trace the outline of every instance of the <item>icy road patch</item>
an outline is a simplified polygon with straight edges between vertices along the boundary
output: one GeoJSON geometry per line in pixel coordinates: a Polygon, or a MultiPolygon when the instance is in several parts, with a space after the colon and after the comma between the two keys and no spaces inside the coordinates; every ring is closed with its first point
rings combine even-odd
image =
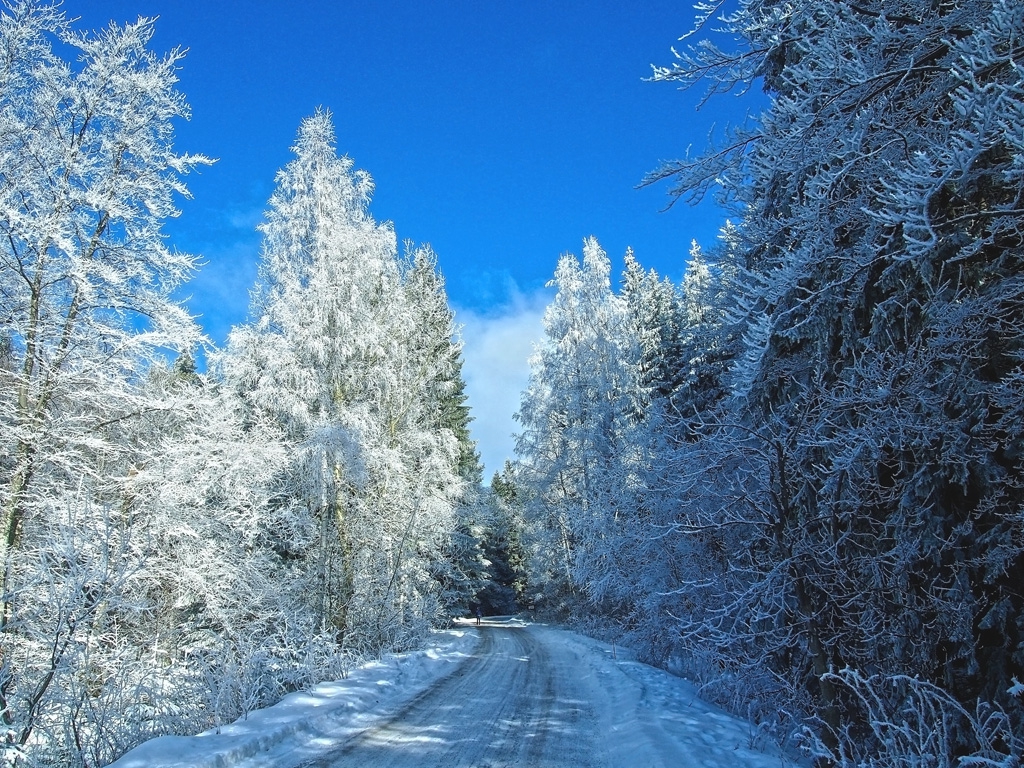
{"type": "Polygon", "coordinates": [[[792,763],[770,747],[755,746],[753,726],[701,701],[687,681],[632,660],[619,649],[569,631],[514,621],[489,620],[479,629],[467,626],[437,634],[434,648],[396,656],[354,670],[349,679],[288,696],[275,706],[249,714],[247,719],[192,737],[160,737],[140,746],[113,764],[112,768],[232,768],[332,768],[336,766],[554,766],[712,768],[775,768],[792,763]]]}

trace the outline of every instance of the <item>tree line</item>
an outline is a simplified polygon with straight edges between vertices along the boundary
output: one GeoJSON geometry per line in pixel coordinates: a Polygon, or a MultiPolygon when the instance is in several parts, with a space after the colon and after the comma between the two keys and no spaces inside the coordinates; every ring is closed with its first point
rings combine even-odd
{"type": "Polygon", "coordinates": [[[158,57],[149,50],[153,19],[83,35],[53,6],[28,0],[12,2],[0,17],[0,548],[0,752],[6,765],[100,766],[154,735],[203,731],[321,680],[343,678],[354,662],[414,646],[489,589],[491,605],[515,600],[511,577],[494,580],[486,552],[506,546],[490,532],[502,526],[469,435],[460,345],[434,253],[426,246],[398,245],[392,224],[376,222],[368,211],[374,182],[336,149],[331,114],[321,111],[301,122],[290,163],[280,171],[262,225],[260,270],[247,322],[235,328],[223,350],[210,343],[173,292],[196,270],[196,258],[168,247],[163,230],[191,170],[211,160],[174,151],[172,121],[189,115],[175,81],[182,50],[158,57]]]}
{"type": "Polygon", "coordinates": [[[514,479],[527,520],[532,594],[539,607],[635,644],[654,662],[674,666],[701,683],[702,691],[785,741],[798,740],[822,765],[1017,765],[1024,750],[1024,534],[1022,460],[1024,317],[1024,77],[1020,66],[1024,6],[1010,1],[744,2],[702,4],[697,29],[716,24],[726,37],[705,36],[668,67],[655,68],[655,80],[722,93],[762,86],[771,100],[767,109],[702,154],[665,164],[647,182],[671,181],[673,201],[715,194],[736,216],[707,253],[695,245],[680,285],[643,270],[629,252],[620,288],[612,291],[609,260],[595,240],[560,260],[552,284],[557,290],[522,402],[514,479]]]}

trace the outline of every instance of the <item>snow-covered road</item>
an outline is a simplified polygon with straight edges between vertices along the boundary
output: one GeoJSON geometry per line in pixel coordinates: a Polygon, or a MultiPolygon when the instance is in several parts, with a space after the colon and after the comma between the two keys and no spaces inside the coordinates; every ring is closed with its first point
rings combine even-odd
{"type": "Polygon", "coordinates": [[[119,768],[141,766],[210,765],[252,768],[290,768],[472,766],[638,766],[774,768],[791,763],[765,744],[753,746],[751,726],[701,701],[687,682],[631,659],[621,650],[569,631],[512,621],[490,621],[478,630],[463,630],[438,651],[410,655],[412,663],[374,666],[369,676],[356,674],[333,689],[293,695],[277,706],[251,715],[248,720],[195,738],[164,737],[134,750],[115,764],[119,768]]]}
{"type": "Polygon", "coordinates": [[[473,653],[454,672],[420,694],[389,719],[314,760],[300,764],[305,768],[333,768],[337,766],[393,767],[462,766],[606,766],[602,749],[594,750],[587,736],[598,733],[598,716],[590,703],[595,698],[588,678],[576,675],[578,660],[570,649],[545,641],[542,635],[530,627],[482,626],[481,641],[473,653]]]}

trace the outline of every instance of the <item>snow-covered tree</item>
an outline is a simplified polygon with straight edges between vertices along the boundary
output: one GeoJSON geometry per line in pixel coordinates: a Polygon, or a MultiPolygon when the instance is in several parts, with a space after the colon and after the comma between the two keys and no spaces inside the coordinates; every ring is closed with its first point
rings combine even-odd
{"type": "Polygon", "coordinates": [[[285,692],[317,680],[332,659],[316,642],[312,616],[300,609],[310,584],[293,565],[282,542],[297,548],[314,530],[302,508],[282,501],[282,474],[289,446],[274,423],[246,421],[242,402],[208,376],[189,371],[187,361],[172,368],[151,368],[145,388],[164,406],[133,421],[122,437],[132,448],[134,464],[124,480],[125,494],[121,507],[133,567],[94,623],[104,643],[115,637],[122,650],[114,660],[93,654],[90,676],[108,681],[108,691],[98,687],[91,691],[92,706],[83,708],[79,718],[100,710],[100,701],[117,701],[96,731],[103,749],[91,758],[100,763],[146,738],[168,732],[190,732],[231,720],[255,706],[270,703],[285,692]]]}
{"type": "Polygon", "coordinates": [[[0,301],[0,549],[3,570],[0,603],[0,714],[6,734],[3,748],[12,760],[42,744],[58,752],[77,742],[104,755],[92,716],[102,712],[104,677],[90,678],[95,661],[115,659],[125,648],[105,635],[105,618],[139,564],[124,482],[132,466],[134,447],[123,440],[141,416],[164,406],[145,389],[145,370],[169,350],[193,348],[200,337],[196,325],[169,295],[192,270],[193,258],[167,248],[161,229],[166,218],[176,215],[175,196],[186,194],[182,176],[206,158],[178,154],[172,149],[173,119],[188,116],[188,107],[175,88],[179,49],[160,59],[146,49],[153,33],[152,19],[90,35],[74,33],[59,10],[30,0],[11,3],[0,19],[0,301]],[[74,64],[61,59],[63,49],[76,55],[74,64]]]}
{"type": "Polygon", "coordinates": [[[488,581],[479,597],[485,610],[498,614],[515,613],[525,608],[527,571],[527,558],[523,540],[524,523],[522,506],[516,486],[515,469],[511,462],[507,461],[502,471],[494,474],[491,481],[489,498],[492,512],[483,536],[483,549],[487,564],[488,581]]]}
{"type": "Polygon", "coordinates": [[[631,252],[627,253],[622,292],[629,314],[631,329],[641,346],[641,381],[654,409],[645,416],[665,421],[661,428],[685,432],[695,422],[705,418],[705,412],[714,409],[727,394],[729,364],[736,350],[735,328],[729,317],[732,312],[732,285],[735,279],[734,250],[730,246],[735,228],[728,224],[723,230],[722,242],[709,259],[694,240],[683,279],[678,287],[652,270],[644,273],[631,252]]]}
{"type": "Polygon", "coordinates": [[[460,447],[451,423],[445,423],[444,403],[457,396],[459,350],[452,338],[454,330],[431,252],[420,249],[403,267],[391,223],[376,223],[368,210],[373,181],[346,157],[337,157],[331,115],[320,112],[303,121],[294,149],[296,156],[279,174],[265,222],[261,282],[253,298],[251,323],[233,331],[226,374],[257,410],[272,415],[298,447],[291,491],[304,501],[320,528],[319,543],[303,555],[320,576],[316,596],[321,632],[334,632],[344,643],[374,650],[407,642],[442,611],[430,571],[453,527],[452,508],[462,484],[456,473],[460,447]]]}
{"type": "MultiPolygon", "coordinates": [[[[645,393],[664,410],[671,411],[671,397],[680,384],[680,377],[685,370],[682,346],[684,329],[681,303],[677,287],[667,279],[663,279],[653,270],[644,271],[632,251],[628,250],[625,256],[625,268],[622,278],[621,298],[625,303],[631,332],[635,337],[640,349],[640,382],[645,393]]],[[[645,410],[652,403],[640,402],[641,410],[645,410]]]]}
{"type": "Polygon", "coordinates": [[[516,474],[527,488],[525,503],[533,532],[533,579],[545,593],[539,597],[550,609],[565,610],[584,595],[597,602],[621,600],[621,564],[616,546],[618,526],[626,525],[634,507],[632,499],[644,458],[636,452],[643,443],[637,436],[645,395],[640,380],[640,346],[629,332],[625,303],[610,289],[610,263],[596,240],[585,240],[583,265],[572,254],[561,257],[552,283],[559,291],[544,315],[546,337],[531,361],[531,376],[517,417],[523,427],[516,446],[520,464],[516,474]]]}
{"type": "Polygon", "coordinates": [[[469,431],[470,411],[466,403],[465,382],[462,376],[461,343],[456,341],[458,333],[434,252],[429,246],[415,248],[408,242],[402,264],[404,297],[413,316],[405,330],[409,351],[405,369],[411,374],[406,391],[422,414],[425,428],[455,438],[457,483],[453,484],[451,474],[443,473],[436,480],[448,484],[447,491],[438,486],[437,490],[446,494],[455,507],[447,524],[454,527],[443,535],[443,557],[433,559],[431,573],[440,586],[442,603],[454,612],[465,612],[486,579],[480,548],[480,522],[488,516],[489,506],[481,489],[482,471],[477,451],[469,431]]]}
{"type": "MultiPolygon", "coordinates": [[[[1021,290],[1019,263],[1024,189],[1021,98],[1024,82],[1017,62],[1024,10],[1014,2],[781,3],[748,0],[724,20],[738,44],[728,51],[705,42],[656,76],[686,85],[708,81],[716,91],[762,79],[773,102],[758,124],[735,132],[726,147],[665,168],[654,177],[675,177],[677,194],[701,193],[721,182],[727,197],[745,207],[742,229],[744,267],[737,305],[747,313],[745,350],[737,370],[736,440],[730,485],[737,532],[746,520],[745,582],[731,598],[733,626],[759,629],[767,669],[784,681],[794,702],[807,695],[826,759],[862,765],[864,741],[884,763],[889,748],[866,717],[857,680],[916,677],[949,693],[970,710],[976,698],[1007,708],[1011,677],[1021,675],[1021,597],[1014,586],[1024,565],[1020,518],[1021,290]],[[763,472],[749,474],[751,487],[739,494],[740,461],[763,472]],[[847,667],[864,678],[836,674],[847,667]]],[[[980,746],[968,727],[946,738],[947,752],[927,758],[944,765],[980,746]]],[[[902,707],[894,684],[888,717],[902,707]]],[[[725,4],[707,4],[708,19],[725,4]]]]}

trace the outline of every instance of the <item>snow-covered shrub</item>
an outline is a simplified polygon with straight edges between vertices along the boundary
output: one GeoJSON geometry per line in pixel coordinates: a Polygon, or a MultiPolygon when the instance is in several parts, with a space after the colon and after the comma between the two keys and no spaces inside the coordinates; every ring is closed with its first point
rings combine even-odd
{"type": "Polygon", "coordinates": [[[811,753],[844,768],[880,768],[899,765],[908,768],[965,768],[979,766],[990,768],[1018,768],[1024,759],[1024,733],[1021,729],[1021,711],[1009,713],[989,703],[979,701],[971,711],[947,692],[928,682],[905,676],[865,676],[855,670],[846,669],[827,675],[853,696],[858,711],[832,741],[836,746],[829,746],[812,731],[807,734],[811,753]]]}

